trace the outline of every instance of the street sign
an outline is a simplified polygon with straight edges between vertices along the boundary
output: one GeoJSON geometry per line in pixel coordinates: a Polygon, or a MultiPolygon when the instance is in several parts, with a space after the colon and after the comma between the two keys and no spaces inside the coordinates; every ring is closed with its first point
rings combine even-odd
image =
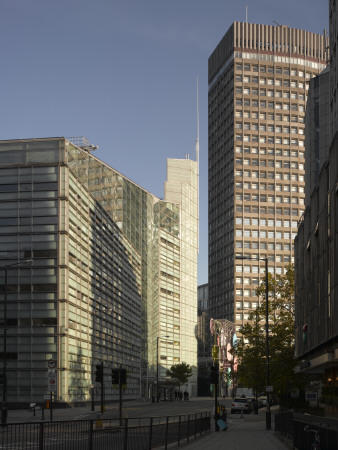
{"type": "Polygon", "coordinates": [[[273,386],[266,386],[266,392],[273,392],[273,386]]]}
{"type": "Polygon", "coordinates": [[[48,364],[48,368],[51,369],[55,369],[56,367],[56,361],[52,359],[50,359],[47,364],[48,364]]]}
{"type": "Polygon", "coordinates": [[[317,401],[317,392],[306,392],[305,397],[306,395],[306,401],[317,401]]]}
{"type": "Polygon", "coordinates": [[[48,378],[48,391],[52,392],[56,391],[56,387],[57,383],[55,376],[52,378],[48,378]]]}

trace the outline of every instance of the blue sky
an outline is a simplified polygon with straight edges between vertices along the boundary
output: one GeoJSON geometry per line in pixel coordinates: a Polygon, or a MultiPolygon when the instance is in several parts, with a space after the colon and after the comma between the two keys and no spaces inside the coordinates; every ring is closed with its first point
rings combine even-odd
{"type": "Polygon", "coordinates": [[[0,90],[0,139],[9,139],[60,136],[86,136],[91,143],[100,146],[95,155],[161,199],[166,173],[166,158],[184,158],[186,153],[195,158],[196,120],[196,80],[199,80],[200,137],[200,230],[199,285],[208,282],[207,259],[207,91],[207,66],[208,58],[233,21],[245,21],[247,8],[249,22],[273,25],[273,21],[319,33],[328,28],[328,0],[230,0],[120,0],[0,0],[1,85],[0,90]]]}

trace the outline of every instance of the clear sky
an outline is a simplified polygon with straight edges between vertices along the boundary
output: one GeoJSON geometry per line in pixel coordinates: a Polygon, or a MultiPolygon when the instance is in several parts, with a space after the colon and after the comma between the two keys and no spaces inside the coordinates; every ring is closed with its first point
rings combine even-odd
{"type": "Polygon", "coordinates": [[[100,146],[95,155],[156,196],[162,198],[166,171],[166,158],[184,158],[186,153],[195,159],[196,121],[196,81],[198,76],[200,121],[200,229],[199,284],[208,282],[207,257],[207,133],[207,72],[208,58],[233,21],[246,21],[246,7],[248,22],[266,24],[276,23],[319,33],[328,28],[328,0],[112,0],[0,0],[0,49],[1,53],[0,118],[0,139],[9,139],[66,136],[86,136],[91,143],[100,146]]]}

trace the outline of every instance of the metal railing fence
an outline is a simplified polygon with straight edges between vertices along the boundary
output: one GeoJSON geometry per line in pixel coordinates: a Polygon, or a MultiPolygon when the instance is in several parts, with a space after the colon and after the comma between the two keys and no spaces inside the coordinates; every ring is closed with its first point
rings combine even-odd
{"type": "Polygon", "coordinates": [[[293,432],[293,412],[291,411],[286,411],[279,413],[275,414],[275,432],[286,437],[290,440],[292,440],[293,432]]]}
{"type": "Polygon", "coordinates": [[[315,432],[318,431],[320,440],[320,448],[323,450],[338,450],[338,419],[326,417],[314,416],[307,414],[303,414],[287,411],[275,415],[275,432],[288,437],[292,443],[294,449],[299,450],[307,450],[311,447],[315,440],[315,432]]]}
{"type": "Polygon", "coordinates": [[[166,450],[169,444],[179,444],[183,441],[188,441],[210,431],[210,413],[199,413],[187,415],[143,418],[124,418],[121,427],[119,421],[111,419],[62,421],[31,423],[9,424],[0,428],[0,449],[33,450],[149,450],[161,447],[166,450]]]}

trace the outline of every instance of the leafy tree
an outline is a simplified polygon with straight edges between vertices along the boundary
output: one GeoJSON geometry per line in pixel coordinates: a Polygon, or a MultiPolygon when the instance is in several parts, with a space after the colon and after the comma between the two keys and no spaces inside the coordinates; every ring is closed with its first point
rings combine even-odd
{"type": "MultiPolygon", "coordinates": [[[[277,275],[275,279],[268,273],[269,299],[268,307],[269,329],[269,352],[270,382],[274,388],[274,392],[280,396],[287,393],[291,388],[298,387],[302,377],[295,375],[294,370],[296,363],[294,356],[295,345],[294,340],[294,273],[293,266],[289,265],[284,275],[277,275]]],[[[238,372],[239,382],[258,391],[265,391],[266,379],[266,304],[265,300],[266,287],[265,278],[255,293],[264,300],[256,310],[249,315],[249,321],[240,330],[242,337],[237,346],[237,355],[239,363],[238,372]]]]}
{"type": "Polygon", "coordinates": [[[176,364],[172,366],[171,367],[167,372],[167,376],[169,376],[175,383],[179,385],[179,390],[183,384],[185,384],[192,375],[192,369],[188,363],[182,362],[183,363],[176,364]]]}

